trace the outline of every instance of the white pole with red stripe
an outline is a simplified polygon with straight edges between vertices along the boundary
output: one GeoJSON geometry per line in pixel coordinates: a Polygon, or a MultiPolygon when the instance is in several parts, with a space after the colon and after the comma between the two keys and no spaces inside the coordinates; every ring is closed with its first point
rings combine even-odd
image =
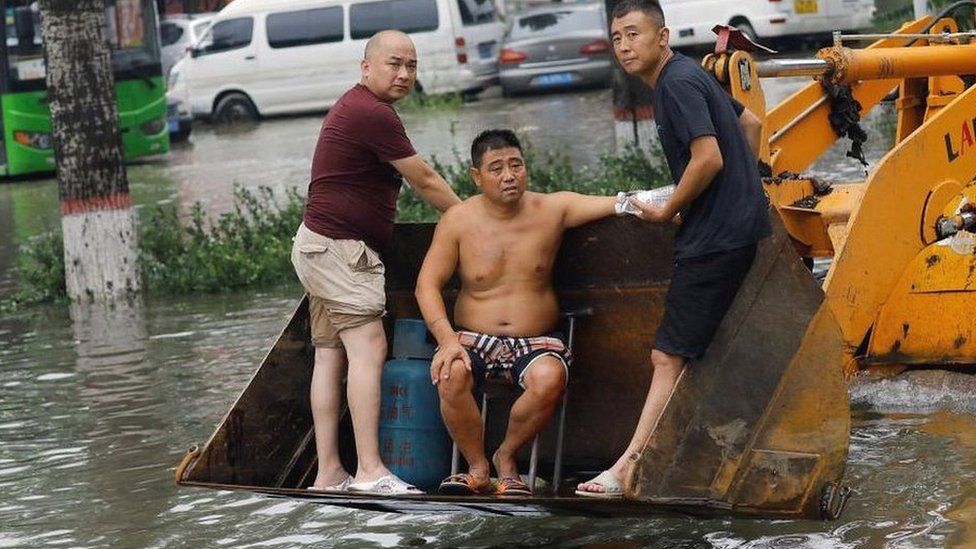
{"type": "Polygon", "coordinates": [[[41,0],[41,25],[44,44],[48,101],[50,106],[54,149],[57,164],[65,259],[67,295],[73,300],[103,301],[138,291],[141,287],[138,266],[137,233],[123,161],[121,137],[111,60],[106,35],[104,0],[41,0]]]}

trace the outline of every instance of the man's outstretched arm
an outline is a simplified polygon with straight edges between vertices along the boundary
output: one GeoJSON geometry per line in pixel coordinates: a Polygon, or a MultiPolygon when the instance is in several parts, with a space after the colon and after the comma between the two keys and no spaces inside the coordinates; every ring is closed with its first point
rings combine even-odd
{"type": "Polygon", "coordinates": [[[563,227],[568,228],[576,227],[616,213],[615,208],[616,196],[595,196],[566,191],[552,193],[552,198],[558,201],[563,208],[564,213],[563,220],[563,227]]]}
{"type": "Polygon", "coordinates": [[[448,183],[417,154],[409,157],[391,161],[390,163],[407,181],[416,192],[426,201],[440,211],[444,212],[452,206],[460,203],[460,199],[448,183]]]}
{"type": "Polygon", "coordinates": [[[445,304],[441,293],[444,286],[449,280],[457,267],[459,256],[459,240],[457,234],[456,225],[459,220],[457,216],[447,212],[438,223],[431,243],[418,276],[415,294],[422,315],[439,348],[432,360],[431,371],[431,382],[436,385],[444,375],[449,373],[451,363],[455,360],[461,360],[470,369],[470,358],[458,341],[457,335],[448,318],[445,304]]]}

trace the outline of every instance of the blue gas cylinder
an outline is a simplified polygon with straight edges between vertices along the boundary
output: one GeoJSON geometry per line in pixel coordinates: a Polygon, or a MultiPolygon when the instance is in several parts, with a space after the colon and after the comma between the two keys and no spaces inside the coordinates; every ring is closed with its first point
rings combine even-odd
{"type": "Polygon", "coordinates": [[[381,382],[381,403],[379,433],[380,454],[385,464],[392,472],[404,480],[426,490],[436,487],[450,471],[452,442],[442,420],[437,389],[430,382],[430,359],[434,353],[434,346],[422,320],[397,319],[394,330],[393,357],[384,366],[381,382]]]}

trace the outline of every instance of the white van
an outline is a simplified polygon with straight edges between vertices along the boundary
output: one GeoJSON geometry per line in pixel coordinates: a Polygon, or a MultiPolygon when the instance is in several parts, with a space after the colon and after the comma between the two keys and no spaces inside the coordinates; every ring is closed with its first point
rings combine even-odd
{"type": "Polygon", "coordinates": [[[425,93],[474,92],[498,81],[497,53],[504,30],[496,15],[493,0],[235,0],[216,15],[209,30],[173,70],[170,84],[175,94],[186,98],[194,115],[226,122],[266,115],[318,111],[330,108],[344,92],[360,80],[360,65],[366,40],[379,30],[394,28],[409,33],[419,51],[418,81],[425,93]]]}
{"type": "Polygon", "coordinates": [[[802,35],[826,35],[835,30],[848,31],[867,29],[871,26],[875,0],[662,0],[661,4],[670,33],[670,44],[677,47],[709,45],[714,43],[716,36],[711,29],[717,24],[727,24],[738,28],[751,38],[760,40],[802,35]]]}

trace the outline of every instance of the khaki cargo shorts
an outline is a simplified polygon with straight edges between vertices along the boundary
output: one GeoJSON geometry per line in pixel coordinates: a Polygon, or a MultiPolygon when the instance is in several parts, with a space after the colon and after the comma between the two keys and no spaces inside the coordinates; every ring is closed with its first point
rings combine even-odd
{"type": "Polygon", "coordinates": [[[385,314],[385,268],[377,252],[359,240],[336,240],[317,234],[301,224],[294,239],[291,259],[297,275],[309,295],[312,344],[317,347],[342,348],[339,332],[358,327],[380,318],[385,314]]]}

